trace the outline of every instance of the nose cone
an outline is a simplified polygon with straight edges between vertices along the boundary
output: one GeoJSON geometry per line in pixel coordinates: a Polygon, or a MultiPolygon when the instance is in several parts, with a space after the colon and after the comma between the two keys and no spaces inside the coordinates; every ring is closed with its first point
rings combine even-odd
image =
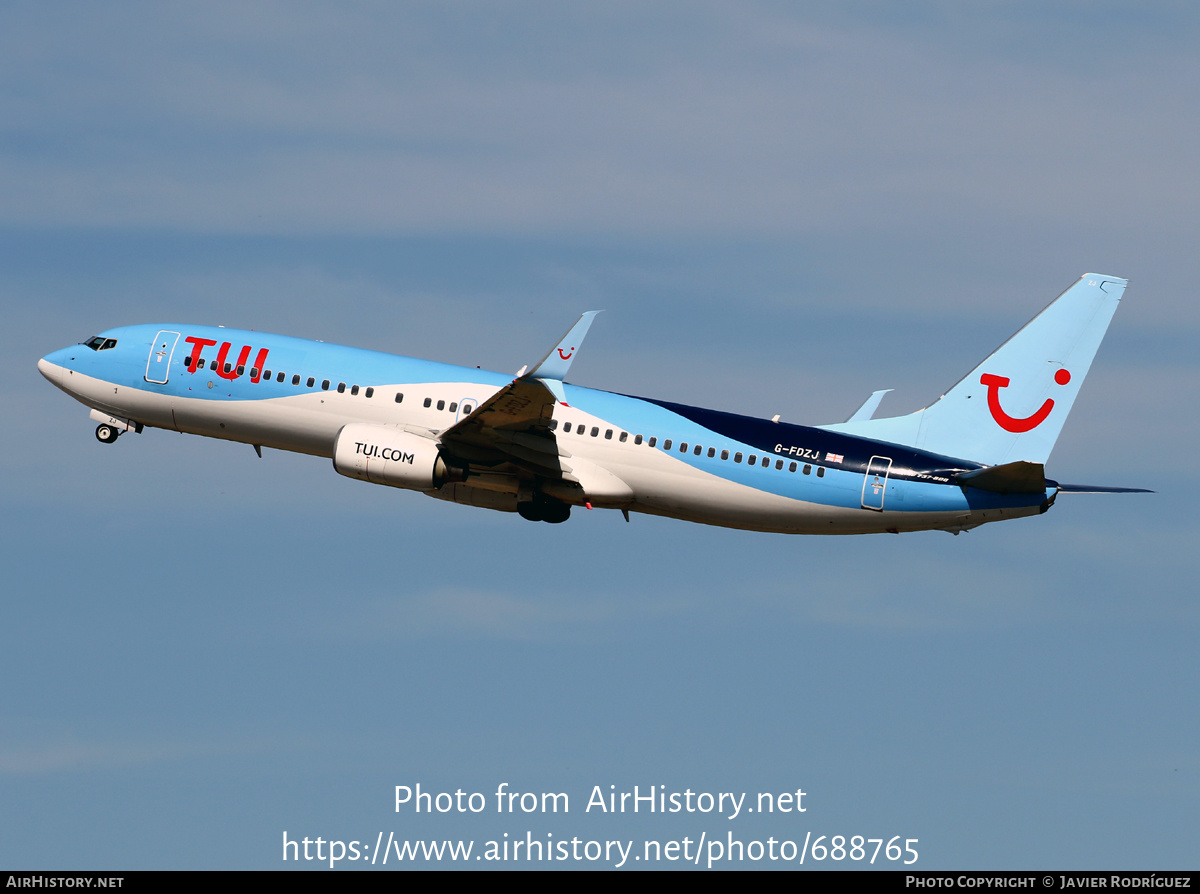
{"type": "Polygon", "coordinates": [[[61,385],[62,367],[52,363],[46,357],[38,360],[38,368],[44,377],[57,386],[61,385]]]}
{"type": "Polygon", "coordinates": [[[63,388],[64,363],[67,358],[64,356],[69,349],[63,349],[47,355],[38,361],[38,369],[45,378],[57,387],[63,388]]]}

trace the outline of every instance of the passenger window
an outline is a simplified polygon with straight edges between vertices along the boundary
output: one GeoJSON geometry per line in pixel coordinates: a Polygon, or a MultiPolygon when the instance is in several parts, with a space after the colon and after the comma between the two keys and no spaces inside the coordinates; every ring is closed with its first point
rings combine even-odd
{"type": "Polygon", "coordinates": [[[285,379],[285,372],[278,372],[276,381],[279,383],[283,383],[285,379]]]}
{"type": "MultiPolygon", "coordinates": [[[[654,448],[656,445],[657,438],[655,436],[651,436],[647,442],[649,447],[654,448]]],[[[640,434],[638,437],[641,438],[640,434]]]]}
{"type": "Polygon", "coordinates": [[[449,406],[449,411],[453,413],[457,411],[457,402],[451,402],[449,406]]]}
{"type": "Polygon", "coordinates": [[[266,369],[263,373],[263,379],[269,381],[272,377],[272,371],[266,369]]]}
{"type": "Polygon", "coordinates": [[[776,460],[775,467],[776,470],[782,470],[784,464],[783,460],[779,459],[780,460],[776,460]]]}
{"type": "Polygon", "coordinates": [[[702,445],[696,445],[693,452],[695,456],[700,456],[703,450],[702,445]]]}
{"type": "Polygon", "coordinates": [[[709,458],[713,458],[716,453],[715,448],[710,447],[708,450],[707,455],[709,458]]]}
{"type": "Polygon", "coordinates": [[[591,430],[591,436],[593,437],[597,437],[599,433],[599,431],[598,427],[593,426],[591,430]]]}
{"type": "Polygon", "coordinates": [[[464,404],[462,412],[464,416],[469,415],[473,412],[473,406],[470,404],[464,404]]]}
{"type": "Polygon", "coordinates": [[[668,451],[671,449],[672,443],[672,439],[668,439],[663,442],[663,450],[668,451]]]}
{"type": "Polygon", "coordinates": [[[743,454],[740,452],[736,452],[734,455],[734,462],[740,464],[743,460],[743,454]]]}
{"type": "MultiPolygon", "coordinates": [[[[559,420],[551,419],[549,423],[549,429],[552,431],[557,431],[558,421],[559,420]]],[[[466,408],[464,408],[465,413],[466,408]]]]}
{"type": "Polygon", "coordinates": [[[750,455],[748,459],[748,464],[752,466],[757,465],[757,455],[750,455]]]}
{"type": "Polygon", "coordinates": [[[403,394],[401,393],[396,393],[395,398],[395,402],[400,404],[403,400],[403,394]]]}
{"type": "Polygon", "coordinates": [[[436,406],[437,410],[441,411],[445,409],[445,400],[438,400],[436,406]]]}
{"type": "Polygon", "coordinates": [[[299,374],[293,375],[291,384],[294,386],[298,386],[300,384],[301,378],[299,374]]]}
{"type": "Polygon", "coordinates": [[[430,397],[426,397],[423,402],[423,406],[426,408],[430,408],[432,405],[432,400],[430,397]]]}
{"type": "Polygon", "coordinates": [[[817,477],[824,477],[825,473],[825,467],[818,467],[817,472],[817,477]]]}
{"type": "Polygon", "coordinates": [[[607,429],[604,436],[606,440],[611,440],[613,432],[611,429],[607,429]]]}
{"type": "Polygon", "coordinates": [[[770,467],[770,459],[767,455],[762,457],[761,465],[765,468],[770,467]]]}
{"type": "Polygon", "coordinates": [[[789,466],[789,472],[794,473],[797,471],[797,462],[791,462],[789,466]]]}
{"type": "Polygon", "coordinates": [[[356,384],[351,387],[350,391],[351,395],[357,395],[360,389],[358,385],[356,384]]]}
{"type": "Polygon", "coordinates": [[[570,433],[572,430],[572,422],[565,422],[563,427],[565,433],[570,433]]]}
{"type": "Polygon", "coordinates": [[[811,474],[811,470],[812,468],[810,464],[805,464],[803,467],[802,472],[805,476],[811,474]]]}
{"type": "Polygon", "coordinates": [[[621,432],[619,439],[620,442],[626,442],[628,438],[628,432],[621,432]]]}
{"type": "Polygon", "coordinates": [[[311,388],[315,386],[315,378],[310,376],[307,380],[307,387],[311,388]]]}
{"type": "Polygon", "coordinates": [[[337,392],[340,393],[345,393],[346,389],[345,383],[338,383],[337,392]]]}
{"type": "Polygon", "coordinates": [[[643,436],[640,434],[636,434],[634,440],[634,445],[641,445],[643,441],[643,436]]]}
{"type": "MultiPolygon", "coordinates": [[[[251,367],[251,378],[258,378],[258,372],[257,368],[251,367]]],[[[238,367],[240,371],[243,367],[238,367]]]]}
{"type": "Polygon", "coordinates": [[[224,366],[224,372],[228,375],[231,371],[231,367],[232,369],[231,363],[227,362],[224,366]]]}
{"type": "Polygon", "coordinates": [[[322,390],[328,391],[331,383],[330,380],[322,380],[322,390]]]}
{"type": "Polygon", "coordinates": [[[688,449],[688,445],[686,442],[682,442],[679,446],[679,452],[686,453],[688,449]]]}
{"type": "Polygon", "coordinates": [[[583,424],[578,424],[576,430],[577,430],[577,434],[583,436],[586,432],[586,426],[582,425],[583,424]]]}
{"type": "Polygon", "coordinates": [[[245,368],[242,364],[237,367],[237,375],[241,376],[245,373],[245,368]]]}
{"type": "Polygon", "coordinates": [[[373,398],[373,387],[366,387],[364,394],[366,398],[373,398]]]}

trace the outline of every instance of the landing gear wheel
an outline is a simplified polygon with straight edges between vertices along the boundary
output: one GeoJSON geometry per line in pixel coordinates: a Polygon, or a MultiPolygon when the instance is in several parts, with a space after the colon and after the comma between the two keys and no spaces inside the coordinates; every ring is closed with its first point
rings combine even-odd
{"type": "Polygon", "coordinates": [[[542,516],[544,521],[553,524],[559,524],[568,520],[570,515],[571,507],[567,504],[554,501],[547,501],[547,503],[542,509],[542,516]]]}
{"type": "Polygon", "coordinates": [[[557,524],[567,521],[570,515],[570,505],[538,495],[533,501],[518,503],[517,510],[521,517],[530,521],[543,521],[553,524],[557,524]]]}
{"type": "Polygon", "coordinates": [[[110,425],[101,423],[97,428],[95,434],[97,439],[103,443],[109,444],[113,443],[118,439],[120,432],[114,427],[110,425]]]}

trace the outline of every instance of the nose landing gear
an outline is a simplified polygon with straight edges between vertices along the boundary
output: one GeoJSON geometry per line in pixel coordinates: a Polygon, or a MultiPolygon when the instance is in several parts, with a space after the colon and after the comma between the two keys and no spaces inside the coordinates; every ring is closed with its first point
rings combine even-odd
{"type": "Polygon", "coordinates": [[[141,433],[144,427],[142,423],[129,419],[109,415],[97,409],[93,409],[90,415],[92,420],[99,423],[95,431],[95,436],[100,442],[108,444],[115,443],[120,435],[126,431],[134,431],[141,433]]]}

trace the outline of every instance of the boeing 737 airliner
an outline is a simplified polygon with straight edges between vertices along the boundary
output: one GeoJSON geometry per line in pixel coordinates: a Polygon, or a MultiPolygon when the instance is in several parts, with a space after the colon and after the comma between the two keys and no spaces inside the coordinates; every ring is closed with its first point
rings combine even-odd
{"type": "Polygon", "coordinates": [[[931,406],[903,417],[871,418],[884,392],[875,392],[846,423],[808,427],[589,389],[563,381],[596,312],[585,313],[534,369],[512,376],[278,335],[192,325],[154,324],[116,328],[40,359],[39,369],[52,383],[91,409],[99,441],[113,444],[121,433],[154,427],[252,444],[329,457],[339,474],[468,505],[518,513],[526,519],[560,523],[578,506],[640,512],[748,530],[811,534],[843,534],[941,529],[955,533],[992,521],[1044,513],[1060,492],[1114,492],[1134,489],[1061,485],[1044,477],[1044,466],[1127,284],[1125,279],[1088,273],[931,406]]]}

